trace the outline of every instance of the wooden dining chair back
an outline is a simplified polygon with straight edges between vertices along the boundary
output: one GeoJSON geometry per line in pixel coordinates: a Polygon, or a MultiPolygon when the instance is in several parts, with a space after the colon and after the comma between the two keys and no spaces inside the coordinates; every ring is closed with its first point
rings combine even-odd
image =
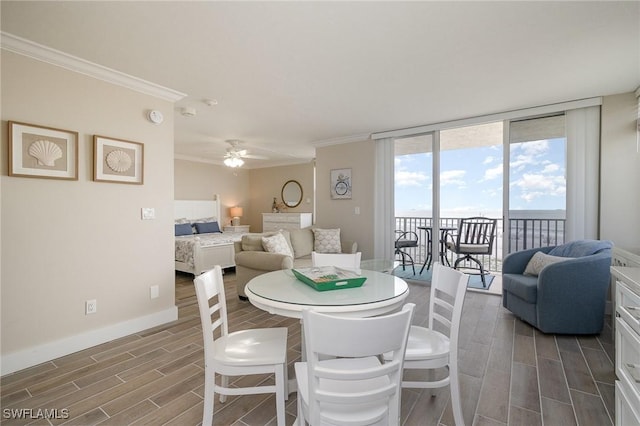
{"type": "Polygon", "coordinates": [[[312,264],[314,267],[323,266],[335,266],[344,268],[348,268],[352,270],[360,270],[361,252],[353,253],[320,253],[313,251],[312,254],[312,264]]]}
{"type": "Polygon", "coordinates": [[[450,386],[451,402],[456,426],[464,425],[461,403],[458,372],[458,341],[462,310],[468,282],[468,276],[461,272],[435,262],[433,272],[429,304],[428,327],[412,326],[410,330],[404,365],[405,370],[427,370],[427,380],[402,381],[402,388],[419,388],[432,389],[450,386]],[[444,368],[447,372],[446,377],[439,379],[435,379],[435,370],[444,368]]]}
{"type": "Polygon", "coordinates": [[[287,397],[287,363],[286,359],[287,343],[287,328],[268,328],[240,330],[230,333],[228,329],[227,311],[223,279],[220,266],[216,265],[214,269],[210,270],[195,278],[194,282],[202,326],[204,346],[205,380],[204,396],[203,425],[213,425],[215,392],[220,394],[220,401],[224,403],[227,395],[237,395],[275,393],[277,425],[285,426],[284,402],[287,397]],[[242,376],[256,374],[275,374],[275,385],[268,385],[247,387],[229,386],[229,376],[242,376]],[[216,384],[215,377],[216,373],[221,376],[220,385],[216,384]]]}
{"type": "Polygon", "coordinates": [[[306,338],[306,362],[295,363],[296,378],[298,385],[298,418],[296,424],[300,426],[307,422],[311,425],[398,425],[400,416],[400,401],[404,356],[414,305],[406,304],[400,311],[383,316],[364,318],[341,317],[328,315],[309,310],[303,311],[303,325],[306,338]],[[387,351],[395,354],[383,364],[380,359],[387,351]]]}

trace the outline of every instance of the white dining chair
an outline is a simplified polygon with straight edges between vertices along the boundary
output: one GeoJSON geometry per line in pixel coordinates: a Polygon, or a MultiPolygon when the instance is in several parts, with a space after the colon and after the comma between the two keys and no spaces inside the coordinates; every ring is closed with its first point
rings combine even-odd
{"type": "Polygon", "coordinates": [[[307,422],[311,425],[399,425],[401,384],[403,368],[403,357],[415,304],[406,304],[400,311],[382,316],[365,318],[339,317],[316,312],[308,309],[303,312],[303,326],[307,339],[306,352],[308,361],[295,363],[295,369],[298,392],[298,416],[295,425],[302,426],[307,422]],[[395,355],[385,362],[381,362],[382,354],[391,350],[395,355]]]}
{"type": "MultiPolygon", "coordinates": [[[[406,351],[404,366],[404,370],[427,369],[428,380],[422,381],[402,381],[402,388],[419,388],[434,389],[450,385],[451,401],[455,424],[459,426],[464,425],[461,403],[458,370],[458,340],[462,309],[468,282],[468,275],[438,263],[434,263],[429,305],[428,327],[411,326],[406,351]],[[444,368],[448,369],[447,377],[437,380],[433,379],[435,369],[444,368]]],[[[386,354],[385,359],[392,359],[391,354],[386,354]]]]}
{"type": "Polygon", "coordinates": [[[312,254],[312,264],[314,267],[321,266],[334,266],[356,270],[360,270],[361,252],[353,253],[320,253],[313,251],[312,254]]]}
{"type": "Polygon", "coordinates": [[[213,269],[202,274],[194,279],[204,339],[205,383],[203,419],[202,425],[213,425],[213,418],[215,393],[220,394],[220,401],[224,402],[227,395],[237,395],[275,393],[277,421],[278,426],[285,426],[285,413],[284,402],[287,397],[287,328],[266,328],[241,330],[229,333],[228,329],[227,312],[223,278],[220,266],[216,265],[213,269]],[[254,374],[275,374],[275,385],[268,385],[248,387],[229,387],[229,376],[253,375],[254,374]],[[215,383],[215,374],[221,375],[221,385],[215,383]],[[214,332],[218,337],[214,338],[214,332]]]}

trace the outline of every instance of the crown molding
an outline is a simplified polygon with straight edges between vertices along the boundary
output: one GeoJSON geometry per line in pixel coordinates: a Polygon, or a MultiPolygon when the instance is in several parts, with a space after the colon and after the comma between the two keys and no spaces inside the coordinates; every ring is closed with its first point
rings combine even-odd
{"type": "Polygon", "coordinates": [[[347,136],[333,138],[310,142],[315,147],[323,147],[327,146],[344,144],[348,143],[365,141],[370,139],[372,133],[361,133],[363,134],[358,134],[347,136]]]}
{"type": "Polygon", "coordinates": [[[172,102],[178,101],[188,95],[178,91],[155,84],[144,80],[80,58],[66,53],[5,32],[0,32],[0,48],[19,54],[82,74],[116,85],[172,102]]]}

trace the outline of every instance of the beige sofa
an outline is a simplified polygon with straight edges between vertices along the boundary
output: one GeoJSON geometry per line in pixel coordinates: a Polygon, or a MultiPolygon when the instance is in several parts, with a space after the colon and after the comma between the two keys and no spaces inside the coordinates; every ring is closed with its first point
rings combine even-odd
{"type": "MultiPolygon", "coordinates": [[[[242,299],[246,299],[244,288],[248,281],[257,276],[267,272],[284,269],[307,267],[312,265],[311,253],[314,249],[314,234],[311,227],[297,230],[286,230],[262,233],[251,233],[243,235],[242,240],[234,243],[236,272],[236,285],[238,296],[242,299]],[[282,254],[266,252],[262,245],[262,237],[276,234],[277,232],[281,232],[289,244],[294,254],[294,258],[282,254]]],[[[357,253],[357,243],[341,240],[342,253],[357,253]]]]}

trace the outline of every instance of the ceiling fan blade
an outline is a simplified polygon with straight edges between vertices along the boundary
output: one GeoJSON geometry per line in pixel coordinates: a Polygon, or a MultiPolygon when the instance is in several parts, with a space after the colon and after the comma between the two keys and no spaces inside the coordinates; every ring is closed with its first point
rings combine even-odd
{"type": "Polygon", "coordinates": [[[252,159],[263,160],[267,160],[270,158],[268,157],[259,155],[245,154],[246,155],[242,155],[242,158],[252,159]]]}

